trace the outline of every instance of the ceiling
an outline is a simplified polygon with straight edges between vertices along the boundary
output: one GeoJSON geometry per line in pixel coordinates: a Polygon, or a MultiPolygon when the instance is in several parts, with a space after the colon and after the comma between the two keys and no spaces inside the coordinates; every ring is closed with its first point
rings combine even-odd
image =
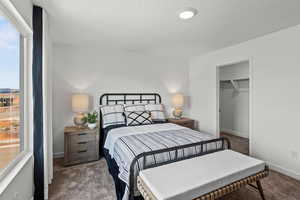
{"type": "Polygon", "coordinates": [[[40,4],[48,11],[50,18],[50,29],[54,42],[66,44],[92,46],[99,46],[105,48],[114,48],[123,50],[153,54],[173,56],[187,56],[200,55],[204,53],[252,39],[284,28],[300,24],[300,0],[84,0],[80,1],[68,0],[36,0],[36,3],[40,4]],[[177,15],[184,7],[195,7],[198,11],[198,15],[192,19],[186,20],[180,20],[177,15]]]}

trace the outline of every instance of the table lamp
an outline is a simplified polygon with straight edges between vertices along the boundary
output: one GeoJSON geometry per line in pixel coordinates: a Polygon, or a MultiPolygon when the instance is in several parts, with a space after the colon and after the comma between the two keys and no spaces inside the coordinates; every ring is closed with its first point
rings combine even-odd
{"type": "Polygon", "coordinates": [[[173,114],[173,115],[176,119],[180,119],[182,116],[183,111],[182,108],[184,104],[184,96],[182,94],[178,93],[172,96],[172,103],[174,107],[173,114]]]}
{"type": "Polygon", "coordinates": [[[87,112],[89,107],[89,96],[86,94],[73,94],[72,97],[72,111],[76,113],[75,117],[74,118],[74,124],[77,126],[82,126],[86,123],[85,112],[87,112]]]}

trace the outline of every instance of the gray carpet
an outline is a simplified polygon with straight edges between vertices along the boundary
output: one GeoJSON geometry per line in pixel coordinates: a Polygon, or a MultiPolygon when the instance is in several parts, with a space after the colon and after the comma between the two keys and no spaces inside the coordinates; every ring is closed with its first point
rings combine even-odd
{"type": "MultiPolygon", "coordinates": [[[[99,161],[65,168],[62,166],[63,160],[61,159],[56,159],[54,165],[54,179],[49,189],[49,199],[52,200],[115,200],[115,190],[112,178],[109,174],[107,168],[106,161],[103,159],[99,161]]],[[[271,171],[270,176],[262,181],[263,186],[267,200],[300,200],[300,182],[276,172],[271,171]]],[[[246,187],[219,200],[261,200],[259,194],[250,187],[246,187]]]]}
{"type": "Polygon", "coordinates": [[[62,160],[55,160],[54,167],[54,178],[53,182],[50,186],[49,191],[49,199],[52,200],[115,200],[115,190],[113,180],[109,174],[105,160],[101,160],[96,162],[79,165],[71,167],[64,168],[62,165],[62,160]]]}
{"type": "Polygon", "coordinates": [[[220,136],[225,137],[229,139],[231,143],[231,148],[236,151],[242,153],[246,155],[249,155],[249,139],[236,136],[228,133],[222,132],[221,131],[220,136]]]}

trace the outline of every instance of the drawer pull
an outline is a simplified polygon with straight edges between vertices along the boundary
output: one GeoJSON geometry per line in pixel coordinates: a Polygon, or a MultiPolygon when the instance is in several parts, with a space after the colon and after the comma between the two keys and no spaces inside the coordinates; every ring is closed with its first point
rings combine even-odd
{"type": "Polygon", "coordinates": [[[78,153],[84,153],[88,151],[86,150],[81,150],[83,151],[78,151],[78,153]]]}
{"type": "Polygon", "coordinates": [[[86,144],[88,142],[78,142],[78,144],[86,144]]]}
{"type": "Polygon", "coordinates": [[[77,134],[80,136],[86,135],[88,133],[79,133],[81,134],[77,134]]]}

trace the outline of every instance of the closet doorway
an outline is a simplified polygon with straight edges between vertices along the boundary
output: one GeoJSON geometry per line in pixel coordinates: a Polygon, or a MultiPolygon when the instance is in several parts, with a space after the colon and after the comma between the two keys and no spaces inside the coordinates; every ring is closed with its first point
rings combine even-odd
{"type": "Polygon", "coordinates": [[[218,74],[217,73],[218,81],[218,112],[219,110],[218,117],[219,133],[221,137],[226,137],[231,140],[232,145],[232,149],[245,154],[249,155],[250,121],[250,66],[250,62],[248,60],[230,64],[222,65],[217,68],[218,74]]]}

